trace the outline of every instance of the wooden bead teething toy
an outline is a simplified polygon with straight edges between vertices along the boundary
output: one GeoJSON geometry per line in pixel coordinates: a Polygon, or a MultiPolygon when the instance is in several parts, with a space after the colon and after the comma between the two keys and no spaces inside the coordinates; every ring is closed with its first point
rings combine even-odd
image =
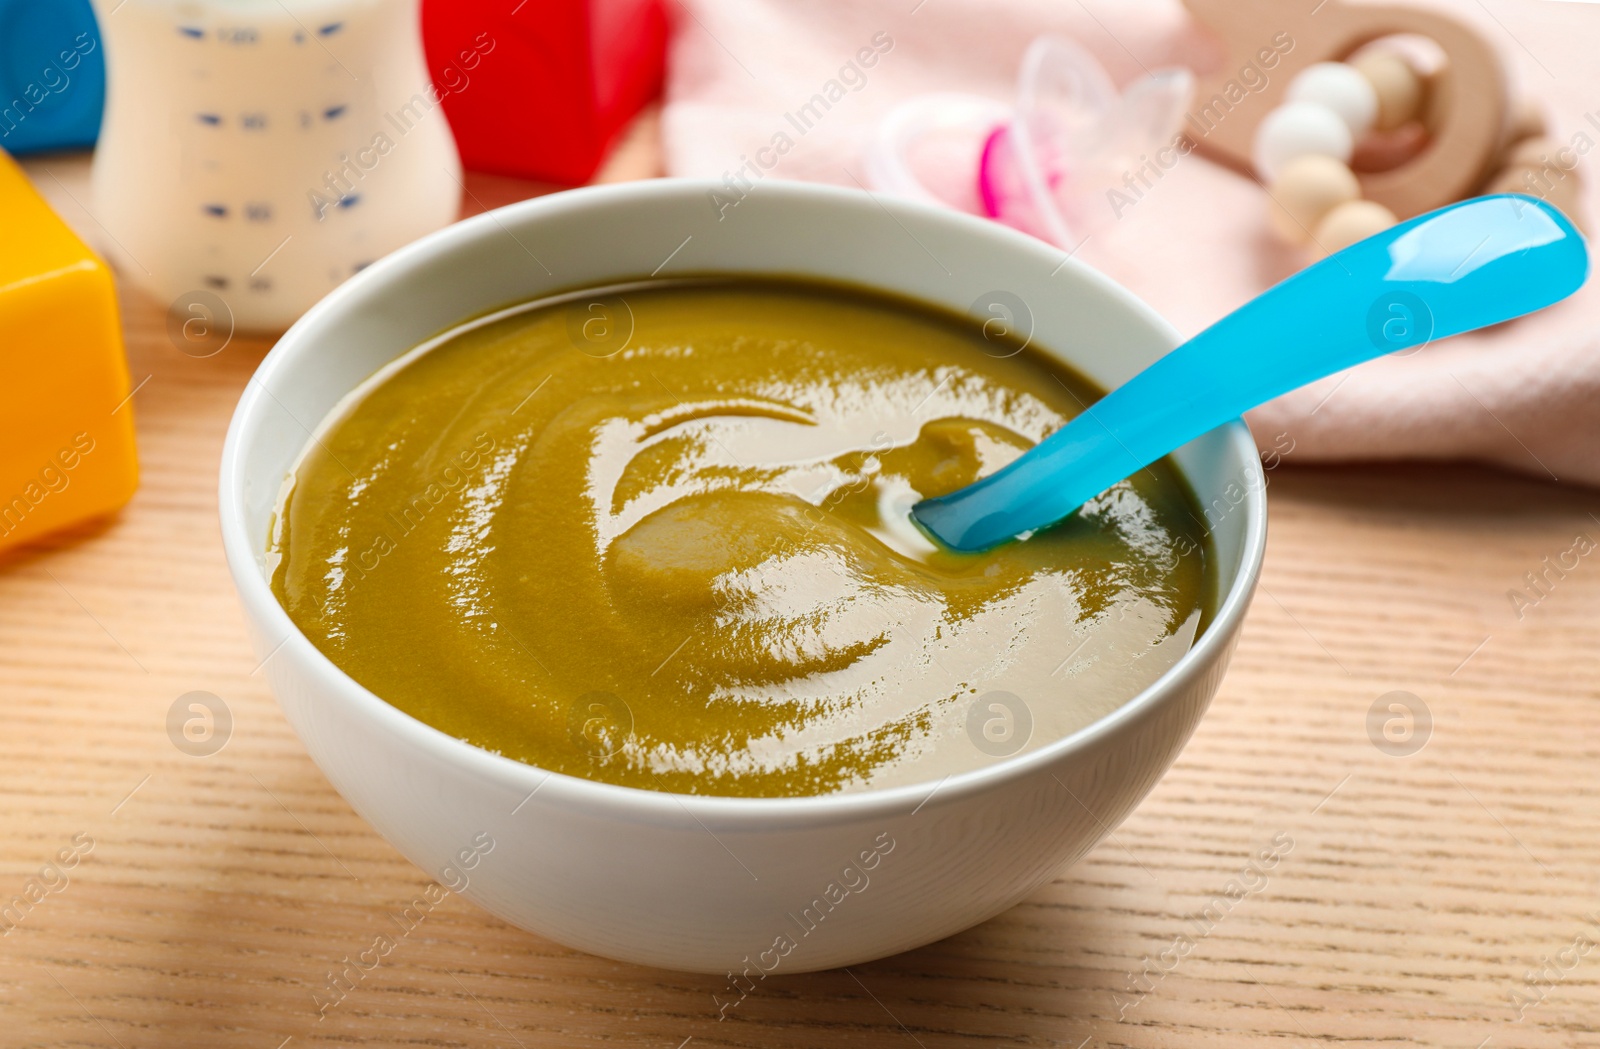
{"type": "MultiPolygon", "coordinates": [[[[1295,76],[1314,64],[1342,61],[1373,40],[1411,33],[1433,40],[1449,59],[1429,87],[1440,96],[1428,149],[1394,170],[1356,172],[1363,199],[1381,204],[1402,220],[1472,194],[1488,179],[1501,148],[1511,110],[1504,73],[1494,49],[1471,28],[1439,12],[1402,6],[1354,4],[1339,0],[1290,6],[1273,0],[1185,0],[1192,13],[1221,39],[1224,55],[1216,70],[1200,76],[1188,129],[1201,152],[1238,167],[1251,167],[1257,127],[1282,103],[1295,76]]],[[[1420,108],[1421,85],[1411,89],[1391,59],[1364,59],[1357,70],[1369,79],[1378,95],[1377,126],[1420,108]]]]}
{"type": "Polygon", "coordinates": [[[1193,13],[1223,38],[1222,65],[1200,78],[1187,129],[1199,148],[1216,159],[1253,170],[1268,193],[1270,226],[1286,241],[1330,253],[1431,208],[1478,193],[1519,192],[1548,200],[1576,219],[1579,183],[1559,144],[1541,137],[1544,122],[1533,106],[1508,102],[1505,75],[1495,51],[1469,27],[1434,11],[1329,0],[1307,9],[1287,9],[1269,0],[1185,0],[1193,13]],[[1403,35],[1425,36],[1441,49],[1446,60],[1437,70],[1423,71],[1402,50],[1373,42],[1403,35]]]}

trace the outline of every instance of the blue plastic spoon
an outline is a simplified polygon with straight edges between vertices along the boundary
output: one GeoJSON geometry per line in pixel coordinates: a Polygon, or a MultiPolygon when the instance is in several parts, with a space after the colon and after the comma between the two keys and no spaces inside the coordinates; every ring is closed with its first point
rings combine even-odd
{"type": "Polygon", "coordinates": [[[1059,521],[1101,492],[1177,448],[1274,397],[1372,358],[1525,315],[1563,299],[1583,285],[1589,263],[1583,237],[1559,210],[1529,196],[1497,195],[1467,200],[1412,219],[1336,253],[1275,286],[1161,358],[1006,467],[964,489],[916,503],[911,516],[930,535],[957,551],[981,550],[1059,521]]]}

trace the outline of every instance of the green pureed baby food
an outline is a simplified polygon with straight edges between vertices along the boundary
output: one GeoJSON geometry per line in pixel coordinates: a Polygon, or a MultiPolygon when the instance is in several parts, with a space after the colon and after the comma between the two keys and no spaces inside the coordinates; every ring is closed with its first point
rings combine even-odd
{"type": "Polygon", "coordinates": [[[971,318],[823,283],[709,279],[604,290],[520,307],[468,324],[400,359],[346,399],[297,464],[274,525],[272,587],[296,624],[338,667],[387,702],[446,733],[493,752],[563,774],[666,792],[759,796],[811,795],[933,780],[1059,739],[1112,711],[1154,681],[1190,647],[1211,599],[1206,532],[1184,479],[1164,460],[1104,493],[1062,524],[979,555],[938,550],[908,519],[911,504],[989,474],[1062,425],[1098,395],[1079,375],[971,318]]]}

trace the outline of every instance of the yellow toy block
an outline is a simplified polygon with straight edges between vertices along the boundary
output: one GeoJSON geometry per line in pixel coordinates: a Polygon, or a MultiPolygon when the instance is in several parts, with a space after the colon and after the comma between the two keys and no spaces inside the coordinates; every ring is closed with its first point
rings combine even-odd
{"type": "Polygon", "coordinates": [[[123,349],[115,287],[108,267],[55,214],[11,158],[0,151],[0,551],[65,526],[115,511],[128,501],[137,486],[137,467],[129,375],[123,349]]]}

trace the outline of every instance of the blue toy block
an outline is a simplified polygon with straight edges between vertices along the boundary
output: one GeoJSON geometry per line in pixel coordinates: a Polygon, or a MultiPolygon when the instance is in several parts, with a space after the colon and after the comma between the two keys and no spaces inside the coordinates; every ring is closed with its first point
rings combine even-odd
{"type": "Polygon", "coordinates": [[[101,41],[90,0],[0,0],[0,147],[13,154],[93,146],[100,130],[105,91],[105,67],[101,41]]]}

